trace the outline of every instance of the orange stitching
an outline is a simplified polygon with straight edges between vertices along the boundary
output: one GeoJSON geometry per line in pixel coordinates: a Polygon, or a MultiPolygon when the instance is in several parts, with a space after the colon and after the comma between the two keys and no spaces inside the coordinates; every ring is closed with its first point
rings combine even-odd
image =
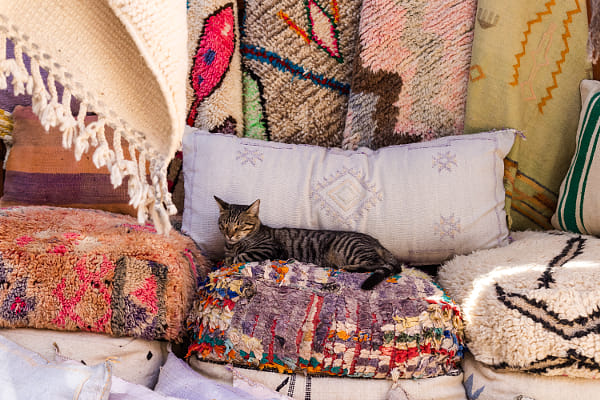
{"type": "Polygon", "coordinates": [[[339,16],[339,6],[337,2],[337,0],[331,0],[331,4],[334,21],[335,25],[339,23],[340,14],[339,16]]]}
{"type": "Polygon", "coordinates": [[[278,16],[284,20],[292,30],[293,31],[303,38],[307,43],[310,43],[310,38],[309,38],[307,33],[293,22],[287,14],[282,11],[284,10],[280,10],[277,14],[277,16],[278,16]]]}
{"type": "Polygon", "coordinates": [[[569,52],[568,40],[571,36],[569,29],[569,24],[573,22],[572,15],[582,12],[579,2],[579,0],[575,0],[577,8],[573,10],[567,11],[567,18],[562,21],[565,28],[565,32],[562,36],[562,39],[565,45],[565,49],[561,50],[561,59],[557,61],[556,60],[557,70],[552,72],[552,77],[554,84],[551,86],[546,88],[547,96],[543,97],[538,106],[539,111],[543,114],[543,108],[547,101],[553,98],[551,91],[558,87],[556,76],[562,73],[562,64],[566,61],[566,56],[569,52]]]}
{"type": "Polygon", "coordinates": [[[541,22],[543,16],[552,14],[551,7],[556,5],[555,0],[549,0],[545,5],[546,11],[536,13],[537,17],[536,19],[527,22],[528,29],[524,32],[525,38],[521,43],[522,47],[522,52],[515,55],[517,63],[513,65],[516,74],[513,75],[514,81],[509,83],[510,85],[515,86],[518,84],[519,74],[518,68],[521,66],[520,59],[525,55],[526,51],[526,46],[528,42],[528,36],[531,32],[531,27],[533,24],[541,22]]]}

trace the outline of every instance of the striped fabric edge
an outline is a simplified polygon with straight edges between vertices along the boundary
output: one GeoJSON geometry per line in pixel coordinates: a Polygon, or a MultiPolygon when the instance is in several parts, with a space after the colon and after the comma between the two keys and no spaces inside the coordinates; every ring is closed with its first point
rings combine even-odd
{"type": "Polygon", "coordinates": [[[597,146],[599,137],[600,121],[600,93],[595,93],[588,102],[581,121],[577,138],[577,145],[574,157],[564,182],[564,187],[560,195],[557,210],[557,219],[560,229],[585,234],[590,234],[585,226],[584,212],[583,207],[587,183],[597,146]]]}

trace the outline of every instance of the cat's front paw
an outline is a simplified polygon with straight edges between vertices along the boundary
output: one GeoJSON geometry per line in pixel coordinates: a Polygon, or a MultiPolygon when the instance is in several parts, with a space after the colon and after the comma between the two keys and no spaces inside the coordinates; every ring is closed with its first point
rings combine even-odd
{"type": "Polygon", "coordinates": [[[224,261],[224,265],[229,266],[231,266],[233,263],[233,257],[225,257],[224,261]]]}

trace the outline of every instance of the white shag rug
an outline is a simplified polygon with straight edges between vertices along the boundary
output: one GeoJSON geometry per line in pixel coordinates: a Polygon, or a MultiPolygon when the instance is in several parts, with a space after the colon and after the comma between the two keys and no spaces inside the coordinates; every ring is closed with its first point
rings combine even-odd
{"type": "Polygon", "coordinates": [[[549,232],[513,232],[513,244],[500,248],[478,251],[466,256],[457,256],[441,267],[438,276],[439,283],[461,307],[465,323],[466,343],[476,360],[499,370],[516,370],[551,376],[567,376],[585,378],[600,378],[600,238],[553,231],[549,232]]]}

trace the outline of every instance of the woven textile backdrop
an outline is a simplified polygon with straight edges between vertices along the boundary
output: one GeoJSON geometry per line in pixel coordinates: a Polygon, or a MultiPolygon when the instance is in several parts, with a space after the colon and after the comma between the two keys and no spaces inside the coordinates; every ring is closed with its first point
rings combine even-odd
{"type": "Polygon", "coordinates": [[[186,90],[188,115],[186,124],[213,132],[219,132],[242,135],[243,130],[241,60],[239,50],[238,7],[236,1],[216,0],[188,0],[188,33],[189,81],[186,90]]]}
{"type": "Polygon", "coordinates": [[[358,22],[361,0],[246,0],[243,15],[241,46],[244,74],[246,136],[292,143],[307,143],[324,146],[341,146],[351,80],[352,66],[358,33],[358,22]]]}
{"type": "Polygon", "coordinates": [[[518,140],[506,160],[507,209],[512,229],[552,229],[550,219],[555,210],[559,186],[568,168],[574,149],[580,107],[579,86],[580,81],[591,76],[591,65],[587,60],[587,13],[585,0],[504,0],[479,0],[475,28],[466,107],[465,132],[469,133],[495,128],[511,127],[522,131],[525,137],[518,140]]]}
{"type": "Polygon", "coordinates": [[[476,0],[437,0],[433,1],[413,0],[364,0],[360,14],[359,47],[355,57],[351,91],[342,147],[353,149],[359,146],[374,148],[390,145],[424,141],[443,136],[463,134],[466,96],[476,4],[476,0]]]}

